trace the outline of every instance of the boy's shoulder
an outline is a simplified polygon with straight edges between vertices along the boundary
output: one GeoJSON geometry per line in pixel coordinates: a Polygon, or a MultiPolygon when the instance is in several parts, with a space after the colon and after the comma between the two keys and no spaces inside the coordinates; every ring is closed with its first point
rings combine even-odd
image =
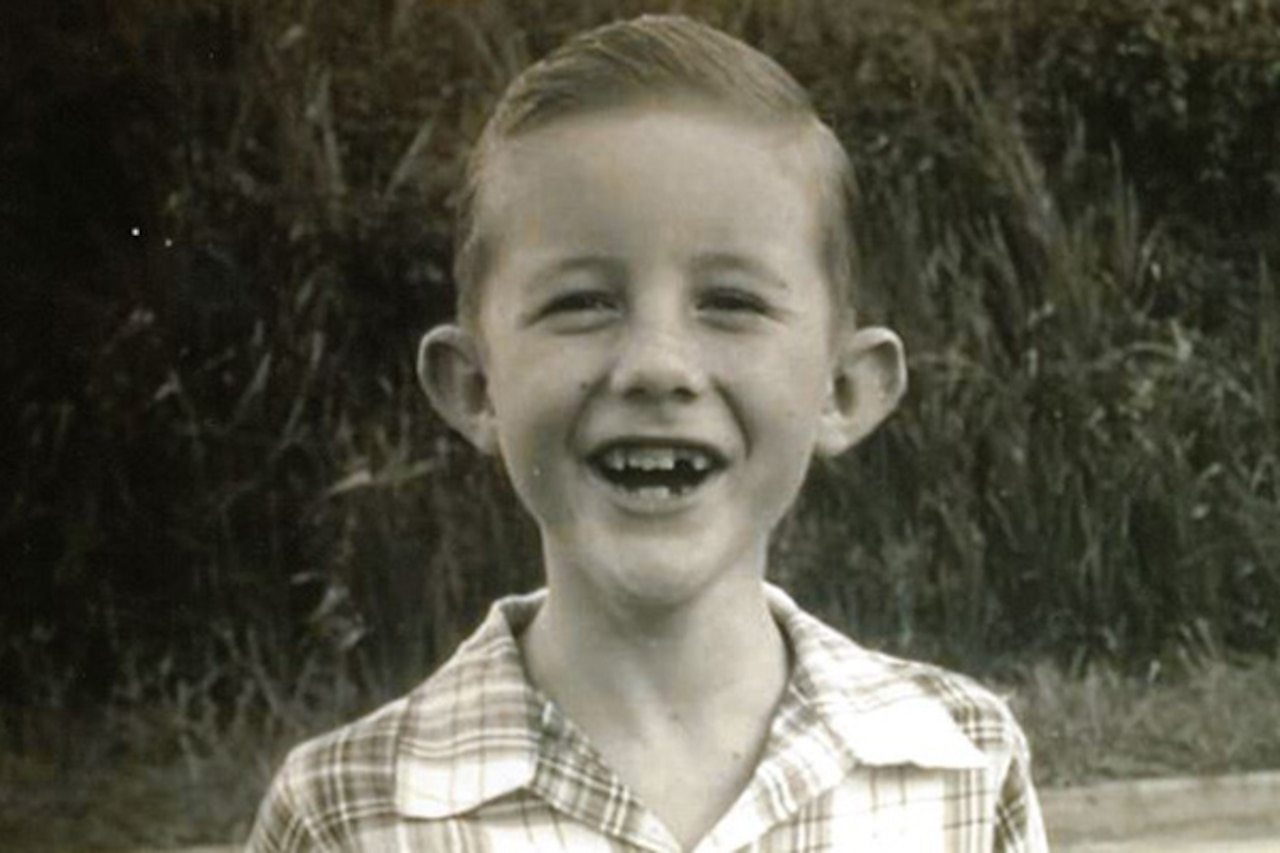
{"type": "Polygon", "coordinates": [[[770,594],[776,612],[783,617],[798,663],[795,679],[822,716],[839,731],[864,761],[876,764],[907,761],[925,766],[971,766],[978,762],[974,749],[984,755],[983,764],[1005,764],[1017,753],[1026,752],[1025,738],[1006,701],[973,678],[937,665],[902,658],[863,647],[844,634],[801,609],[783,593],[771,587],[770,594]]]}
{"type": "Polygon", "coordinates": [[[942,800],[969,817],[954,822],[952,842],[963,849],[1046,850],[1047,844],[1031,774],[1027,740],[1005,700],[970,677],[934,665],[904,659],[866,649],[793,605],[786,619],[793,644],[797,647],[796,680],[808,680],[809,701],[819,708],[817,715],[843,749],[873,777],[883,768],[895,773],[905,767],[918,768],[943,785],[942,800]]]}
{"type": "Polygon", "coordinates": [[[395,811],[394,771],[399,735],[410,697],[402,697],[359,719],[299,744],[288,753],[261,805],[247,849],[255,852],[335,847],[340,850],[345,844],[350,822],[356,814],[364,821],[393,818],[395,811]]]}
{"type": "MultiPolygon", "coordinates": [[[[513,784],[499,773],[463,774],[481,785],[474,791],[454,785],[434,786],[432,777],[486,764],[526,762],[531,769],[536,734],[528,724],[536,699],[524,676],[510,623],[537,608],[538,596],[514,596],[496,603],[487,620],[437,671],[409,693],[356,720],[301,743],[288,754],[273,783],[258,817],[258,831],[295,832],[342,846],[356,825],[363,833],[385,821],[390,826],[410,798],[421,805],[435,799],[432,790],[451,790],[459,797],[480,800],[492,795],[494,784],[513,784]],[[527,739],[511,738],[512,730],[527,730],[527,739]]],[[[459,802],[439,803],[445,812],[458,807],[459,802]]]]}

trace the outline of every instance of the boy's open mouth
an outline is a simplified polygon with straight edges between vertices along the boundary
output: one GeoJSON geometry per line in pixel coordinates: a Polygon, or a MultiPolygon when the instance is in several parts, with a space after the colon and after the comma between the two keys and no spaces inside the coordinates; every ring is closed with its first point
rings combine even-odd
{"type": "Polygon", "coordinates": [[[692,491],[724,467],[725,463],[722,457],[711,449],[685,444],[617,443],[606,446],[592,455],[588,461],[598,475],[616,488],[642,497],[663,498],[676,497],[692,491]]]}

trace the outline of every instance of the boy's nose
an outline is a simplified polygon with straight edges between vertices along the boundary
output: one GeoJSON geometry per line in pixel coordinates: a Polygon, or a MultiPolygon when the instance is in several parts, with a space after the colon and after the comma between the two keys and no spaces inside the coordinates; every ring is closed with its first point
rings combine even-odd
{"type": "Polygon", "coordinates": [[[614,392],[627,397],[693,399],[705,391],[707,380],[697,350],[697,345],[688,331],[677,322],[659,324],[651,322],[639,325],[628,331],[611,376],[611,386],[614,392]]]}

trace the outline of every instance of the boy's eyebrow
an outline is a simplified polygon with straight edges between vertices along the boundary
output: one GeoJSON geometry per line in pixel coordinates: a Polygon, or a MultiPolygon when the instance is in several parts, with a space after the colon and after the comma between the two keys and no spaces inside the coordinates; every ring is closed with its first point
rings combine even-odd
{"type": "Polygon", "coordinates": [[[768,286],[787,292],[791,289],[789,282],[765,262],[756,258],[729,251],[714,251],[700,253],[694,257],[694,269],[699,272],[711,272],[730,271],[744,274],[768,286]]]}
{"type": "Polygon", "coordinates": [[[559,278],[576,273],[590,273],[601,275],[607,279],[612,280],[622,272],[623,262],[619,259],[605,255],[592,254],[555,257],[548,261],[538,264],[532,279],[532,286],[536,290],[553,285],[559,278]]]}

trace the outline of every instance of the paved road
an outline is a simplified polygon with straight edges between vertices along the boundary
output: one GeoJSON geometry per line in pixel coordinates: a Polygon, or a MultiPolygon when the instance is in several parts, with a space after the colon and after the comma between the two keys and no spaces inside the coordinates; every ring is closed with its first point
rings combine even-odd
{"type": "Polygon", "coordinates": [[[1274,820],[1218,821],[1202,821],[1173,828],[1164,828],[1120,839],[1104,840],[1083,840],[1055,843],[1052,848],[1055,853],[1190,853],[1204,851],[1215,853],[1280,853],[1280,817],[1274,820]]]}
{"type": "Polygon", "coordinates": [[[1042,800],[1054,850],[1066,853],[1188,853],[1195,850],[1216,853],[1280,853],[1280,773],[1257,773],[1228,776],[1110,782],[1084,788],[1045,791],[1042,800]]]}
{"type": "Polygon", "coordinates": [[[1185,838],[1153,837],[1144,839],[1060,845],[1053,846],[1054,853],[1207,853],[1275,853],[1280,850],[1280,838],[1273,835],[1268,838],[1241,839],[1215,838],[1185,838]]]}

